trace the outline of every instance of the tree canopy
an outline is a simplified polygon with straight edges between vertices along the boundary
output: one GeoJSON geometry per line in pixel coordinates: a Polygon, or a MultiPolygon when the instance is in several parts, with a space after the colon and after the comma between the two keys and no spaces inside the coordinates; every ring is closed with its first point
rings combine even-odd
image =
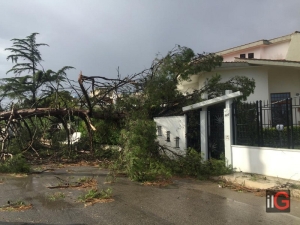
{"type": "MultiPolygon", "coordinates": [[[[67,78],[67,70],[74,68],[66,65],[56,72],[50,69],[45,70],[41,64],[42,60],[39,48],[49,45],[35,42],[38,33],[34,33],[24,39],[12,39],[13,43],[12,47],[4,49],[12,53],[6,58],[15,64],[7,73],[14,73],[13,77],[1,79],[0,92],[1,98],[9,98],[13,100],[18,100],[18,107],[14,107],[8,111],[0,113],[0,126],[4,127],[2,143],[2,152],[8,139],[9,128],[13,123],[23,131],[18,134],[18,144],[22,143],[21,149],[32,149],[37,153],[36,149],[45,146],[41,141],[47,138],[56,136],[49,148],[57,148],[58,142],[67,137],[70,149],[70,135],[72,131],[68,126],[76,122],[78,129],[79,120],[84,122],[87,144],[92,153],[94,149],[93,135],[98,134],[105,136],[109,133],[114,133],[114,143],[123,140],[123,145],[129,147],[119,155],[135,156],[138,160],[141,156],[148,162],[159,169],[160,165],[149,159],[158,154],[158,149],[155,143],[155,128],[152,118],[159,116],[178,115],[182,114],[182,107],[201,101],[202,94],[207,92],[210,97],[222,95],[225,90],[242,91],[245,98],[252,93],[255,87],[254,79],[238,76],[226,81],[221,81],[221,75],[217,74],[209,78],[203,88],[196,90],[192,93],[181,93],[176,86],[183,80],[188,82],[191,76],[204,72],[209,72],[222,64],[223,57],[210,53],[195,54],[191,48],[177,46],[164,56],[157,55],[149,68],[123,78],[118,74],[117,78],[113,78],[101,76],[88,76],[80,73],[77,84],[67,78]],[[54,132],[50,126],[54,125],[58,123],[63,124],[65,136],[58,132],[54,132]],[[145,135],[149,136],[144,147],[139,146],[145,135]],[[136,151],[131,151],[133,142],[127,138],[135,139],[134,147],[136,151]],[[67,83],[72,90],[73,94],[65,89],[67,83]],[[111,129],[111,132],[104,131],[98,132],[97,129],[111,129]],[[146,129],[150,130],[144,134],[139,134],[146,129]],[[77,96],[73,96],[74,92],[77,96]]],[[[112,140],[108,137],[102,139],[97,136],[97,143],[102,140],[112,140]]]]}
{"type": "Polygon", "coordinates": [[[66,70],[74,68],[69,66],[65,66],[57,72],[50,70],[45,71],[41,63],[43,60],[39,48],[43,46],[49,46],[48,44],[36,42],[36,37],[39,33],[32,33],[32,34],[23,39],[19,39],[15,38],[11,40],[13,43],[12,47],[4,49],[9,52],[10,50],[11,54],[7,56],[7,60],[11,60],[14,65],[7,73],[13,73],[14,77],[5,78],[1,79],[0,94],[2,99],[6,97],[12,99],[16,99],[22,104],[27,107],[37,107],[40,99],[58,90],[61,83],[65,80],[66,70]]]}

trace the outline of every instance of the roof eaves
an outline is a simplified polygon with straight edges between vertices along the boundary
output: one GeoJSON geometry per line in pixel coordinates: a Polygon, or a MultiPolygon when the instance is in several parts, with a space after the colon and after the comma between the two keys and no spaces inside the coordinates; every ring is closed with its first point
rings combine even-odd
{"type": "Polygon", "coordinates": [[[227,49],[217,52],[215,53],[219,55],[224,55],[229,54],[233,52],[236,52],[244,50],[250,48],[259,46],[263,46],[277,43],[285,41],[291,40],[291,36],[296,33],[300,33],[299,31],[295,31],[294,33],[279,37],[268,40],[265,40],[265,39],[253,42],[239,46],[227,49]]]}
{"type": "Polygon", "coordinates": [[[249,64],[250,65],[262,65],[277,66],[281,66],[296,67],[300,67],[300,61],[296,61],[280,60],[261,59],[251,59],[239,58],[235,57],[235,62],[245,62],[249,64]]]}
{"type": "Polygon", "coordinates": [[[228,49],[221,51],[215,53],[218,55],[224,55],[229,54],[233,52],[235,52],[242,51],[242,50],[258,46],[268,45],[271,43],[267,40],[260,40],[255,42],[254,42],[239,46],[228,49]]]}

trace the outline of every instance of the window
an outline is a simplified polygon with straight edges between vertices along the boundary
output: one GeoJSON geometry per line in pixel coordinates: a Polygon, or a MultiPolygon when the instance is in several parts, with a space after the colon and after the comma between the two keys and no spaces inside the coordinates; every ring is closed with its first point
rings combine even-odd
{"type": "Polygon", "coordinates": [[[179,139],[181,138],[177,137],[176,136],[175,141],[176,146],[174,147],[179,148],[179,139]]]}
{"type": "Polygon", "coordinates": [[[286,93],[271,93],[271,102],[272,104],[277,102],[280,101],[284,100],[288,98],[290,98],[290,93],[288,92],[286,93]]]}
{"type": "Polygon", "coordinates": [[[287,101],[286,99],[290,98],[290,93],[288,92],[286,93],[271,93],[271,112],[272,126],[274,127],[278,124],[283,124],[284,126],[288,125],[286,124],[287,112],[287,104],[291,104],[289,100],[287,101]]]}
{"type": "Polygon", "coordinates": [[[248,58],[250,59],[254,58],[254,53],[248,53],[248,58]]]}
{"type": "Polygon", "coordinates": [[[240,58],[246,58],[246,54],[240,54],[240,58]]]}
{"type": "Polygon", "coordinates": [[[158,136],[162,136],[162,131],[161,126],[157,126],[158,134],[158,136]]]}
{"type": "Polygon", "coordinates": [[[170,131],[167,131],[167,140],[165,141],[170,142],[170,131]]]}

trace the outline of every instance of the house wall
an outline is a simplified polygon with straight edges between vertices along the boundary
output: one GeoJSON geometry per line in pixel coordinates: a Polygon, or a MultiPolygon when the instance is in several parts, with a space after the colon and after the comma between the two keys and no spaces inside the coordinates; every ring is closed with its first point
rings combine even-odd
{"type": "Polygon", "coordinates": [[[185,115],[183,116],[179,116],[159,117],[155,117],[154,120],[155,121],[157,126],[161,126],[162,132],[162,136],[157,136],[157,139],[161,145],[168,147],[171,150],[178,154],[185,155],[186,149],[187,148],[186,143],[186,117],[185,115]],[[176,143],[174,138],[179,137],[179,148],[176,148],[176,143]],[[167,131],[170,131],[170,142],[167,142],[167,131]]]}
{"type": "MultiPolygon", "coordinates": [[[[222,81],[228,80],[236,76],[245,76],[249,78],[253,78],[255,81],[256,87],[253,94],[250,95],[247,100],[248,101],[253,102],[251,101],[262,100],[268,100],[269,98],[268,83],[268,73],[266,69],[259,67],[248,67],[250,68],[232,69],[225,70],[219,71],[216,72],[222,76],[222,81]]],[[[204,84],[206,79],[217,73],[215,72],[210,72],[212,73],[206,73],[205,75],[199,76],[199,87],[197,88],[201,88],[204,84]]]]}
{"type": "Polygon", "coordinates": [[[232,145],[232,150],[233,168],[237,168],[235,170],[250,173],[254,173],[283,178],[295,180],[300,180],[300,169],[299,165],[300,157],[300,150],[282,149],[262,147],[256,147],[242,146],[232,145]]]}
{"type": "Polygon", "coordinates": [[[226,55],[223,55],[223,61],[226,62],[230,62],[235,61],[235,57],[240,58],[240,54],[246,54],[246,58],[248,58],[248,53],[254,53],[254,58],[257,59],[282,59],[286,59],[287,53],[290,45],[290,41],[283,41],[285,42],[281,42],[269,45],[262,45],[255,47],[246,49],[239,51],[234,52],[226,55]]]}
{"type": "Polygon", "coordinates": [[[223,55],[223,61],[226,62],[231,62],[235,61],[235,57],[240,58],[240,54],[246,54],[246,58],[248,58],[248,53],[254,53],[254,58],[256,58],[260,59],[261,57],[261,46],[258,46],[258,47],[246,49],[239,51],[234,52],[226,55],[223,55]]]}
{"type": "Polygon", "coordinates": [[[300,33],[294,33],[291,38],[291,43],[290,43],[286,58],[286,60],[299,61],[300,61],[300,50],[299,52],[300,46],[300,33]]]}
{"type": "Polygon", "coordinates": [[[268,74],[269,74],[268,78],[269,88],[268,86],[269,92],[269,96],[271,93],[275,93],[290,92],[292,97],[296,96],[296,93],[300,93],[300,69],[289,68],[277,67],[273,67],[268,69],[268,74]]]}
{"type": "Polygon", "coordinates": [[[185,82],[186,83],[180,83],[177,87],[178,90],[183,93],[192,93],[193,91],[198,89],[198,82],[193,83],[189,83],[185,82]]]}
{"type": "Polygon", "coordinates": [[[262,48],[261,57],[260,59],[266,59],[279,60],[286,59],[286,57],[288,50],[290,42],[291,41],[286,41],[282,42],[270,45],[266,47],[262,48]]]}

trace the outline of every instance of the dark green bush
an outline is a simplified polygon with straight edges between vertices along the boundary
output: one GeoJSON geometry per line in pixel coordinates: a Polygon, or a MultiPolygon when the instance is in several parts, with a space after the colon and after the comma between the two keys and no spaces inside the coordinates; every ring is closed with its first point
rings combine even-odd
{"type": "Polygon", "coordinates": [[[233,170],[231,166],[232,165],[226,166],[226,161],[224,155],[221,156],[221,159],[210,159],[206,161],[204,161],[200,153],[193,149],[189,148],[187,151],[186,155],[187,156],[178,158],[178,160],[174,160],[170,163],[169,164],[171,167],[174,174],[182,175],[186,175],[196,177],[199,179],[206,179],[212,176],[216,176],[221,175],[228,174],[232,173],[233,170]]]}
{"type": "Polygon", "coordinates": [[[123,146],[123,155],[122,160],[124,164],[125,171],[132,180],[139,181],[148,181],[163,177],[171,177],[171,170],[160,160],[160,156],[157,143],[155,142],[156,136],[156,126],[154,121],[150,120],[144,120],[138,119],[133,121],[129,121],[128,124],[127,129],[122,130],[121,142],[123,146]]]}
{"type": "Polygon", "coordinates": [[[30,172],[30,167],[26,160],[26,159],[23,158],[21,154],[17,154],[19,155],[14,155],[13,158],[6,160],[0,163],[0,172],[5,173],[26,173],[30,172]]]}

